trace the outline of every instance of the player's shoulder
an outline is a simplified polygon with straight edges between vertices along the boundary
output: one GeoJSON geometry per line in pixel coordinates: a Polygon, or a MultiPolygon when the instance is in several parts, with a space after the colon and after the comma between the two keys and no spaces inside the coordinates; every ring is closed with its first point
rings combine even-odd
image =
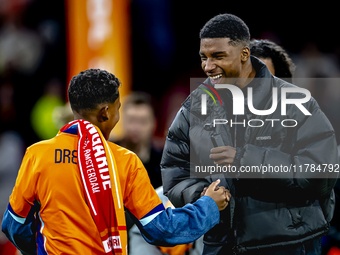
{"type": "Polygon", "coordinates": [[[55,137],[47,140],[43,140],[35,143],[31,145],[27,148],[27,152],[42,152],[47,149],[56,142],[56,141],[55,137]]]}
{"type": "Polygon", "coordinates": [[[115,156],[122,157],[128,159],[138,159],[138,156],[133,152],[128,149],[121,146],[113,142],[108,141],[108,144],[115,156]]]}
{"type": "Polygon", "coordinates": [[[128,149],[116,144],[112,142],[108,142],[110,148],[115,158],[115,160],[119,169],[124,169],[124,171],[119,172],[125,176],[129,175],[133,175],[136,171],[143,170],[144,168],[143,164],[137,155],[133,152],[128,149]]]}
{"type": "Polygon", "coordinates": [[[52,151],[50,150],[54,151],[55,148],[57,148],[65,146],[69,144],[73,144],[73,137],[70,136],[70,137],[62,135],[58,135],[48,140],[43,140],[35,143],[30,146],[26,149],[26,153],[33,154],[43,155],[47,152],[52,151]]]}

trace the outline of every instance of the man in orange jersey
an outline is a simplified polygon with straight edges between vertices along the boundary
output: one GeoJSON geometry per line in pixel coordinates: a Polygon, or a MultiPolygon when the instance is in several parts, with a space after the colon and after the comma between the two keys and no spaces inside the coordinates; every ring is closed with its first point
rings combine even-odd
{"type": "Polygon", "coordinates": [[[120,102],[118,89],[120,82],[112,73],[97,69],[89,69],[73,77],[70,83],[68,93],[75,120],[62,128],[56,137],[34,144],[27,149],[2,223],[2,230],[13,244],[25,254],[127,254],[126,233],[124,206],[136,217],[136,222],[144,237],[149,243],[165,246],[192,242],[219,222],[219,210],[225,209],[230,198],[230,192],[223,187],[217,187],[219,181],[212,183],[204,196],[195,203],[178,209],[165,208],[151,184],[144,166],[134,153],[106,140],[119,119],[120,102]]]}

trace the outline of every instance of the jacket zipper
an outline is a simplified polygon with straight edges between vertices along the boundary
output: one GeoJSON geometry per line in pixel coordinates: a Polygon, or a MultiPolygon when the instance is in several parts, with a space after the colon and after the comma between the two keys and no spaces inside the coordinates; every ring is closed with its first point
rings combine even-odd
{"type": "MultiPolygon", "coordinates": [[[[235,201],[234,210],[232,222],[232,227],[234,236],[233,241],[233,246],[232,250],[233,254],[236,254],[236,242],[237,232],[235,224],[235,214],[236,198],[235,201]]],[[[237,141],[236,136],[237,138],[237,127],[235,124],[234,133],[234,148],[238,147],[237,146],[237,141]]],[[[237,123],[237,115],[235,115],[235,123],[237,123]]],[[[238,176],[236,178],[238,181],[238,176]]]]}

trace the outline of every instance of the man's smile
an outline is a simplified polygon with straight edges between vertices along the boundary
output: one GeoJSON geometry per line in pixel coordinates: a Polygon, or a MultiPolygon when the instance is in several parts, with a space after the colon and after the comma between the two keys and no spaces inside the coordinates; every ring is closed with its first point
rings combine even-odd
{"type": "Polygon", "coordinates": [[[222,77],[222,74],[218,74],[213,76],[212,75],[208,75],[208,78],[209,76],[211,82],[213,85],[217,84],[221,81],[222,77]]]}

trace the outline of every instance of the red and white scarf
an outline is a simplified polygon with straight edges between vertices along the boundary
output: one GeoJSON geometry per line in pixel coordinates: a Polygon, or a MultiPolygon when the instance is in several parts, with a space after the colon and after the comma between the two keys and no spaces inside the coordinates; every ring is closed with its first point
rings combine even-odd
{"type": "Polygon", "coordinates": [[[106,254],[127,254],[127,239],[125,217],[123,202],[118,173],[115,160],[113,154],[101,132],[96,126],[85,120],[77,120],[69,123],[62,128],[59,133],[64,132],[68,129],[77,124],[78,136],[78,165],[84,189],[86,201],[90,209],[92,216],[100,234],[104,249],[106,254]]]}

